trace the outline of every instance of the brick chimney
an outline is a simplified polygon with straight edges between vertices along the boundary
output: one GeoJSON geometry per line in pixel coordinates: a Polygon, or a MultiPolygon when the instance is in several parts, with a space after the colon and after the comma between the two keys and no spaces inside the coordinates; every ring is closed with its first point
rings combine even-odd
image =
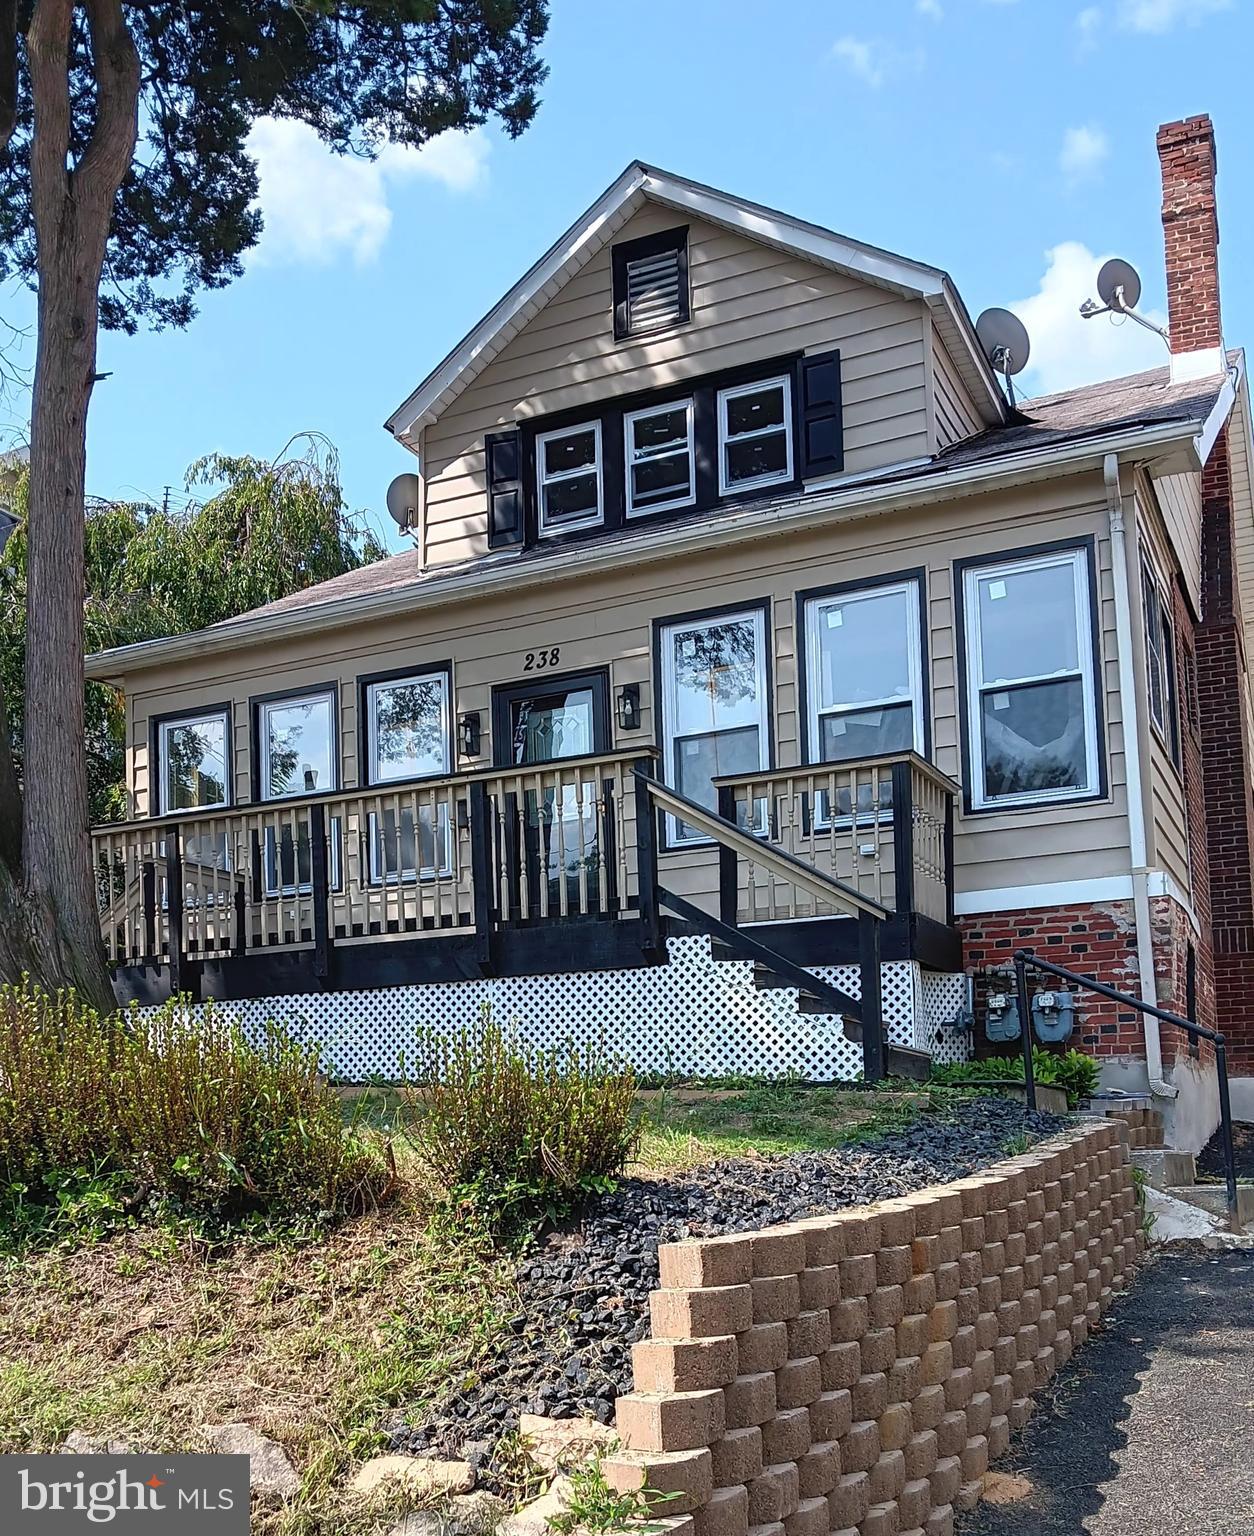
{"type": "Polygon", "coordinates": [[[1213,127],[1209,115],[1203,114],[1162,125],[1156,133],[1163,192],[1162,208],[1173,381],[1219,373],[1224,370],[1218,267],[1219,238],[1216,205],[1216,155],[1213,127]]]}

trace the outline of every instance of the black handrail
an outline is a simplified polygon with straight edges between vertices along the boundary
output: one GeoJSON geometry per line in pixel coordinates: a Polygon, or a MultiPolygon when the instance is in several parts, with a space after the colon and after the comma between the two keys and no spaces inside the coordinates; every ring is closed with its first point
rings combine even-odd
{"type": "Polygon", "coordinates": [[[1086,988],[1127,1007],[1183,1030],[1192,1037],[1209,1041],[1215,1049],[1227,1200],[1230,1216],[1235,1219],[1238,1205],[1236,1171],[1225,1042],[1223,1034],[1182,1016],[1148,1003],[1088,976],[1073,972],[1052,962],[1040,958],[1031,950],[1019,949],[1014,956],[1018,994],[1018,1011],[1024,1040],[1025,1070],[1028,1074],[1028,1096],[1031,1107],[1035,1109],[1035,1093],[1031,1075],[1031,1047],[1026,992],[1028,967],[1066,981],[1073,986],[1086,988]]]}

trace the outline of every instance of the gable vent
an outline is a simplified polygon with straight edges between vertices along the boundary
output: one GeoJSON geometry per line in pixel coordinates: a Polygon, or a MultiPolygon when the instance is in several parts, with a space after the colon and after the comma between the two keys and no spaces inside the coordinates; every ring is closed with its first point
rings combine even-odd
{"type": "Polygon", "coordinates": [[[614,327],[617,338],[653,332],[686,322],[690,318],[687,227],[682,227],[613,246],[614,327]]]}
{"type": "Polygon", "coordinates": [[[679,251],[673,250],[653,257],[627,262],[627,286],[628,328],[631,333],[650,330],[677,323],[682,317],[679,251]]]}

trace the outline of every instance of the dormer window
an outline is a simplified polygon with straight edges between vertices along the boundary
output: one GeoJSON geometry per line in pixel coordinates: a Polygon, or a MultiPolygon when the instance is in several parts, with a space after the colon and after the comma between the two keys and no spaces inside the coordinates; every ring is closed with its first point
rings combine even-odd
{"type": "Polygon", "coordinates": [[[627,516],[632,517],[665,510],[673,510],[693,505],[696,499],[693,419],[694,403],[692,398],[630,413],[625,418],[627,516]]]}
{"type": "Polygon", "coordinates": [[[540,535],[551,535],[598,525],[603,519],[602,429],[600,420],[539,434],[536,439],[537,495],[540,535]]]}
{"type": "Polygon", "coordinates": [[[718,398],[719,494],[730,495],[793,480],[793,451],[791,385],[786,375],[719,391],[718,398]]]}
{"type": "Polygon", "coordinates": [[[620,340],[666,330],[687,322],[690,317],[687,228],[682,227],[616,245],[612,249],[614,320],[614,337],[620,340]]]}

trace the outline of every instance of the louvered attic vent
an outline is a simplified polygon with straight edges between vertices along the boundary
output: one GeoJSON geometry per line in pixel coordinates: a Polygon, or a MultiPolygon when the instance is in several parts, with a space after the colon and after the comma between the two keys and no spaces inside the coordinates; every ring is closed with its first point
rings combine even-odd
{"type": "Polygon", "coordinates": [[[649,333],[684,323],[689,319],[689,303],[687,257],[687,228],[683,227],[613,246],[614,330],[617,339],[649,333]]]}

